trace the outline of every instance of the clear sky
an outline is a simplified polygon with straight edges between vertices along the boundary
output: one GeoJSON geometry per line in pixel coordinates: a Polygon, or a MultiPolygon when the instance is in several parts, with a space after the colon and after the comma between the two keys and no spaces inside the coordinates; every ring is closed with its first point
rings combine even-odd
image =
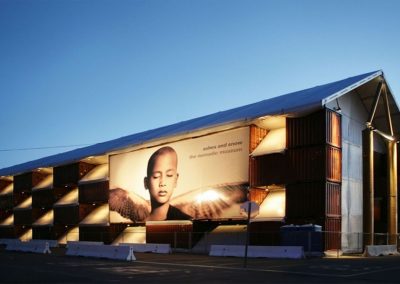
{"type": "Polygon", "coordinates": [[[259,101],[268,98],[377,70],[382,69],[396,98],[400,102],[400,0],[337,0],[333,1],[307,0],[0,0],[0,168],[6,167],[76,148],[72,145],[88,145],[259,101]],[[63,148],[51,148],[59,146],[71,146],[63,148]]]}

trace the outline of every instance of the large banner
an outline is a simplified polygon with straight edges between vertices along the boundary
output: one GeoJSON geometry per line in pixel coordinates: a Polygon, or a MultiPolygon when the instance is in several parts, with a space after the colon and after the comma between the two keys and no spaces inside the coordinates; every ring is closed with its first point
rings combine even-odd
{"type": "Polygon", "coordinates": [[[247,200],[248,171],[249,155],[249,128],[245,127],[215,134],[185,140],[165,145],[111,156],[109,161],[110,169],[110,223],[118,223],[169,220],[240,218],[240,205],[247,200]]]}

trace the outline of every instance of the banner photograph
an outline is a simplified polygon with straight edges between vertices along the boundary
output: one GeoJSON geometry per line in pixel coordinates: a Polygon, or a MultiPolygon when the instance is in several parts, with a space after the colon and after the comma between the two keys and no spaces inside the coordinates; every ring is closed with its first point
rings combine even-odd
{"type": "Polygon", "coordinates": [[[111,223],[126,223],[150,221],[175,220],[243,218],[240,213],[240,205],[247,200],[249,149],[249,128],[245,127],[192,139],[185,140],[161,146],[110,156],[110,191],[109,202],[111,223]]]}

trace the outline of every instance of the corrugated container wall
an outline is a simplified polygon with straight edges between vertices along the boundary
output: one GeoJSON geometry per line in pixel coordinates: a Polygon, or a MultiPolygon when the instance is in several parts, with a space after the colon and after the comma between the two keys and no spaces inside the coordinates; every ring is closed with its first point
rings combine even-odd
{"type": "Polygon", "coordinates": [[[330,233],[326,238],[325,247],[326,250],[340,248],[340,231],[341,201],[341,174],[342,170],[341,141],[341,115],[328,109],[323,110],[300,118],[287,118],[287,155],[288,183],[286,186],[286,216],[289,222],[292,221],[299,224],[303,224],[311,221],[323,226],[323,230],[328,231],[334,230],[335,234],[330,233]]]}

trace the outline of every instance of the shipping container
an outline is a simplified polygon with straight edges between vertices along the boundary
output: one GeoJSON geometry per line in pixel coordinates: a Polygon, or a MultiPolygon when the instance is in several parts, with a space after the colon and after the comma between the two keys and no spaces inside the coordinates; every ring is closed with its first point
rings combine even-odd
{"type": "Polygon", "coordinates": [[[286,188],[286,217],[290,219],[305,218],[312,218],[316,219],[321,218],[325,218],[325,216],[336,217],[341,217],[341,186],[339,183],[323,182],[310,182],[306,183],[287,184],[286,188]]]}
{"type": "Polygon", "coordinates": [[[53,205],[55,201],[54,193],[53,189],[43,189],[39,190],[36,190],[32,191],[32,207],[35,208],[52,208],[53,205]]]}
{"type": "Polygon", "coordinates": [[[325,230],[325,250],[334,250],[341,249],[341,218],[326,218],[325,221],[325,225],[323,229],[324,232],[325,230]]]}
{"type": "Polygon", "coordinates": [[[290,219],[295,219],[299,218],[312,217],[317,218],[325,216],[325,182],[308,182],[306,183],[302,183],[290,184],[286,185],[286,217],[290,219]]]}
{"type": "Polygon", "coordinates": [[[36,239],[55,240],[56,238],[55,232],[53,226],[33,226],[32,229],[32,239],[36,239]]]}
{"type": "Polygon", "coordinates": [[[13,208],[14,207],[13,200],[13,195],[11,194],[9,195],[1,195],[0,198],[0,209],[3,210],[8,210],[13,208]]]}
{"type": "Polygon", "coordinates": [[[342,177],[341,176],[342,162],[341,149],[328,145],[322,146],[314,146],[290,149],[287,150],[287,177],[288,183],[319,181],[323,181],[328,180],[334,182],[341,182],[342,177]]]}
{"type": "Polygon", "coordinates": [[[172,248],[181,248],[188,249],[192,248],[193,244],[192,236],[193,232],[193,226],[192,222],[188,221],[166,221],[162,222],[146,222],[146,243],[163,243],[170,244],[172,248]]]}
{"type": "Polygon", "coordinates": [[[3,190],[11,184],[12,184],[12,181],[11,180],[1,179],[0,177],[0,194],[1,194],[3,190]]]}
{"type": "Polygon", "coordinates": [[[340,148],[338,148],[331,146],[327,146],[326,149],[327,158],[326,163],[326,174],[327,180],[334,182],[341,182],[342,178],[342,153],[340,148]]]}
{"type": "Polygon", "coordinates": [[[326,146],[324,145],[322,146],[313,146],[300,148],[288,149],[287,152],[287,173],[288,183],[308,182],[315,181],[326,181],[326,146]]]}
{"type": "Polygon", "coordinates": [[[341,115],[336,112],[326,109],[326,142],[331,145],[340,148],[342,143],[342,139],[341,120],[341,115]]]}
{"type": "Polygon", "coordinates": [[[108,202],[109,192],[109,181],[100,181],[102,182],[87,183],[83,184],[79,184],[78,189],[79,187],[79,202],[82,203],[99,203],[108,202]]]}
{"type": "Polygon", "coordinates": [[[284,225],[284,223],[280,221],[270,221],[266,222],[251,222],[249,226],[249,245],[260,245],[269,246],[280,245],[280,237],[279,233],[280,227],[284,225]]]}
{"type": "Polygon", "coordinates": [[[287,180],[286,154],[281,153],[276,153],[260,156],[250,158],[249,168],[250,174],[250,186],[258,187],[259,186],[265,186],[275,184],[285,184],[287,180]]]}
{"type": "Polygon", "coordinates": [[[341,215],[341,185],[342,184],[338,183],[327,182],[326,185],[326,193],[325,200],[326,208],[325,213],[327,217],[332,217],[339,218],[341,215]]]}
{"type": "Polygon", "coordinates": [[[249,148],[250,146],[249,153],[250,153],[254,151],[263,139],[267,135],[269,131],[265,129],[258,127],[254,125],[251,125],[250,128],[250,139],[249,148]]]}
{"type": "Polygon", "coordinates": [[[16,237],[15,233],[15,229],[14,226],[0,226],[0,239],[11,239],[16,237]]]}
{"type": "Polygon", "coordinates": [[[109,227],[107,226],[80,226],[79,229],[79,240],[82,241],[86,241],[103,242],[106,244],[110,244],[109,227]]]}
{"type": "Polygon", "coordinates": [[[54,224],[65,225],[75,225],[79,223],[79,205],[75,204],[72,205],[54,206],[53,211],[54,209],[54,224]]]}
{"type": "Polygon", "coordinates": [[[91,170],[97,166],[92,164],[81,162],[77,162],[79,163],[75,163],[58,167],[54,167],[53,174],[53,183],[54,187],[77,186],[79,180],[91,170]]]}
{"type": "Polygon", "coordinates": [[[31,225],[33,220],[32,217],[32,209],[30,208],[26,208],[28,209],[20,209],[14,210],[14,224],[17,225],[31,225]]]}
{"type": "Polygon", "coordinates": [[[307,116],[295,118],[287,118],[286,122],[287,140],[287,148],[294,148],[306,146],[317,145],[322,145],[326,144],[326,140],[325,109],[311,114],[307,116]]]}
{"type": "Polygon", "coordinates": [[[34,186],[35,186],[47,176],[49,174],[42,172],[37,171],[33,172],[30,172],[19,175],[14,176],[14,193],[29,192],[31,191],[34,186]]]}
{"type": "Polygon", "coordinates": [[[264,188],[250,188],[249,195],[249,199],[252,201],[256,202],[257,204],[261,204],[264,200],[268,194],[268,191],[264,188]]]}

